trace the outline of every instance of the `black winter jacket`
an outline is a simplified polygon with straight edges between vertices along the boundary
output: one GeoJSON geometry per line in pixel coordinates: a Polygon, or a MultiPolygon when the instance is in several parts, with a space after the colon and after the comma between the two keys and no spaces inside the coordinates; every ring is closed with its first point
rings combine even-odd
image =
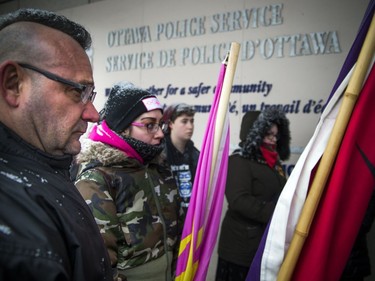
{"type": "MultiPolygon", "coordinates": [[[[228,262],[245,267],[250,267],[252,260],[255,255],[265,229],[271,217],[277,202],[279,196],[286,182],[286,179],[279,160],[284,160],[290,157],[290,137],[289,122],[284,113],[278,110],[267,110],[262,112],[252,124],[247,124],[249,129],[241,148],[237,150],[229,157],[227,178],[225,195],[228,202],[228,209],[222,223],[220,236],[218,246],[218,253],[220,258],[228,262]],[[264,138],[274,123],[278,126],[279,138],[277,142],[277,150],[279,158],[274,168],[270,168],[262,155],[260,148],[264,138]]],[[[245,126],[243,121],[241,127],[245,126]]]]}
{"type": "Polygon", "coordinates": [[[92,281],[113,280],[108,255],[96,224],[89,208],[69,178],[69,167],[72,159],[70,156],[56,157],[46,154],[25,142],[10,130],[0,123],[0,280],[63,280],[92,281]]]}
{"type": "Polygon", "coordinates": [[[258,162],[244,158],[238,154],[229,156],[227,184],[225,193],[228,203],[228,209],[222,223],[221,232],[218,247],[218,251],[220,258],[242,266],[250,266],[253,258],[256,252],[264,231],[276,205],[277,200],[287,180],[275,170],[270,168],[267,164],[258,162]]]}
{"type": "Polygon", "coordinates": [[[186,216],[188,207],[192,193],[192,189],[194,182],[196,172],[199,158],[200,152],[194,145],[194,142],[190,140],[187,142],[184,153],[181,153],[173,144],[171,140],[170,135],[165,135],[166,144],[164,149],[164,153],[166,156],[168,165],[172,171],[179,189],[179,192],[182,202],[181,204],[186,216]]]}

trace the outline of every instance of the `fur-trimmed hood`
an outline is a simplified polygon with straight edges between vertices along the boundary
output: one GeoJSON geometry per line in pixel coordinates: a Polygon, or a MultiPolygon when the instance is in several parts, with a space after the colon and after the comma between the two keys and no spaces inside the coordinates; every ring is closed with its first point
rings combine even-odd
{"type": "Polygon", "coordinates": [[[285,160],[289,159],[290,155],[290,143],[291,139],[289,125],[289,121],[286,117],[285,113],[278,109],[274,109],[268,108],[260,113],[260,114],[249,131],[246,138],[242,148],[242,154],[245,158],[254,159],[259,159],[261,156],[260,146],[262,145],[264,137],[266,136],[273,124],[277,125],[280,137],[277,142],[277,151],[279,155],[280,160],[285,160]]]}
{"type": "MultiPolygon", "coordinates": [[[[137,160],[133,158],[128,157],[128,155],[120,150],[104,143],[95,141],[88,139],[82,140],[82,148],[80,153],[76,157],[76,163],[84,167],[101,166],[111,166],[119,164],[123,166],[125,162],[127,166],[141,166],[142,164],[137,160]]],[[[160,155],[156,157],[149,163],[163,164],[167,156],[160,152],[160,155]]]]}
{"type": "Polygon", "coordinates": [[[130,158],[123,152],[118,149],[108,145],[101,142],[93,141],[89,139],[85,139],[82,143],[82,147],[81,151],[76,158],[77,164],[90,163],[96,162],[103,166],[108,166],[112,164],[119,163],[126,161],[130,158]]]}

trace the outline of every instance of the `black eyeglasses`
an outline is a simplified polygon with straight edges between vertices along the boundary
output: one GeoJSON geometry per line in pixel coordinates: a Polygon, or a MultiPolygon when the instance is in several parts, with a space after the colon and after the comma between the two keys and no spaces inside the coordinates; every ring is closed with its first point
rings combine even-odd
{"type": "Polygon", "coordinates": [[[140,127],[144,127],[146,128],[148,133],[152,134],[156,134],[158,132],[159,128],[161,129],[163,133],[165,132],[168,126],[166,123],[155,123],[153,122],[149,123],[145,123],[133,122],[131,123],[133,126],[140,127]]]}
{"type": "Polygon", "coordinates": [[[68,85],[72,87],[77,91],[80,93],[80,97],[83,104],[85,104],[89,101],[93,102],[97,93],[94,90],[95,87],[92,85],[85,85],[68,80],[56,75],[50,72],[31,65],[30,64],[22,63],[18,63],[21,67],[29,69],[37,72],[41,74],[49,79],[68,85]]]}

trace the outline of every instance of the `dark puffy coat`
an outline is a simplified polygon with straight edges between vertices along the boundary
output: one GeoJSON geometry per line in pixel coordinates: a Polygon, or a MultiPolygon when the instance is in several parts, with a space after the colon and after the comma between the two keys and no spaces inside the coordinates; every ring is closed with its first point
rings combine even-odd
{"type": "Polygon", "coordinates": [[[108,255],[90,210],[69,178],[70,156],[56,157],[46,154],[25,142],[0,123],[0,280],[75,280],[79,281],[112,280],[112,273],[108,255]]]}
{"type": "Polygon", "coordinates": [[[243,144],[242,148],[234,152],[229,158],[227,179],[225,195],[228,202],[228,209],[222,223],[218,247],[218,253],[220,258],[232,263],[243,266],[249,267],[256,252],[264,231],[271,217],[277,202],[279,196],[286,182],[285,176],[282,170],[280,161],[278,161],[274,169],[270,168],[263,157],[260,148],[264,137],[274,123],[278,125],[280,137],[277,143],[277,150],[281,159],[288,159],[290,152],[290,139],[289,122],[283,113],[277,110],[269,110],[261,113],[252,126],[247,125],[250,130],[243,144]]]}
{"type": "Polygon", "coordinates": [[[222,223],[221,232],[219,243],[219,256],[228,261],[244,266],[250,266],[252,259],[255,254],[266,226],[273,212],[279,195],[286,182],[286,179],[266,164],[246,159],[238,154],[229,156],[227,184],[225,193],[228,203],[228,209],[222,223]]]}

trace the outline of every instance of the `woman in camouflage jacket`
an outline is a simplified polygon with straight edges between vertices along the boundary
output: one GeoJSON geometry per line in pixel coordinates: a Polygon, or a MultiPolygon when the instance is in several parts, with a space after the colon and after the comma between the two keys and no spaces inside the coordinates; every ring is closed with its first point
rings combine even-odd
{"type": "Polygon", "coordinates": [[[76,181],[76,186],[90,207],[102,234],[109,253],[114,271],[115,280],[168,280],[172,280],[182,226],[179,220],[179,200],[177,187],[171,172],[162,166],[160,157],[164,144],[161,120],[162,116],[162,107],[155,96],[130,84],[117,84],[112,89],[109,97],[104,108],[101,112],[102,121],[100,125],[94,126],[83,146],[82,152],[77,156],[77,162],[80,166],[80,172],[76,181]]]}

